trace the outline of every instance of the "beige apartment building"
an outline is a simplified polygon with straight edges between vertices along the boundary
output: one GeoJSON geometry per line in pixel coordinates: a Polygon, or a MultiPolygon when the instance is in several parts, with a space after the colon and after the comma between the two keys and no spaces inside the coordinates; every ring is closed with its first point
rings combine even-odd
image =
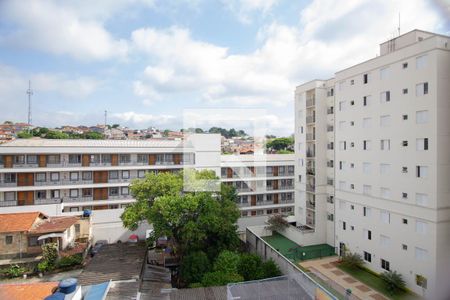
{"type": "Polygon", "coordinates": [[[295,95],[296,179],[296,212],[297,222],[314,231],[318,240],[333,245],[340,251],[346,248],[363,256],[367,267],[377,272],[392,270],[401,273],[411,290],[430,299],[447,299],[450,295],[450,202],[450,51],[450,37],[418,30],[414,30],[380,45],[380,56],[335,73],[335,78],[327,80],[314,80],[297,87],[295,95]]]}

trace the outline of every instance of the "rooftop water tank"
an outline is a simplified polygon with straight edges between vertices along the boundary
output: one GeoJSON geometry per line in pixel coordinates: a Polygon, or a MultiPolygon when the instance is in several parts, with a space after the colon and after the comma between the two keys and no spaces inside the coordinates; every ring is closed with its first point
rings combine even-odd
{"type": "Polygon", "coordinates": [[[69,279],[65,279],[60,282],[58,288],[59,288],[59,292],[66,294],[70,294],[70,293],[74,292],[77,286],[77,279],[73,278],[67,278],[69,279]]]}

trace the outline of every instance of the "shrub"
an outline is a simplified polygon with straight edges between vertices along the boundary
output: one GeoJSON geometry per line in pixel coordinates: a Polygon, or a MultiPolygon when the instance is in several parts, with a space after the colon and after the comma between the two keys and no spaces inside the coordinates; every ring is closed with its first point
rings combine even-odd
{"type": "Polygon", "coordinates": [[[363,266],[364,262],[360,254],[348,252],[348,253],[345,254],[342,259],[342,263],[347,267],[352,268],[360,268],[363,266]]]}
{"type": "Polygon", "coordinates": [[[12,278],[22,276],[27,270],[26,268],[22,267],[18,266],[20,265],[14,264],[16,265],[12,265],[4,271],[4,274],[8,277],[12,278]]]}
{"type": "Polygon", "coordinates": [[[42,259],[43,261],[47,261],[50,265],[54,265],[58,257],[58,251],[57,244],[55,243],[49,243],[42,246],[42,252],[43,250],[42,259]]]}
{"type": "Polygon", "coordinates": [[[47,261],[43,260],[38,264],[37,268],[39,272],[43,273],[48,271],[51,270],[52,266],[50,266],[50,265],[47,261]]]}
{"type": "Polygon", "coordinates": [[[211,268],[210,263],[206,254],[202,251],[197,251],[199,252],[194,252],[184,257],[181,263],[180,270],[180,274],[183,280],[187,283],[199,283],[204,275],[211,268]]]}
{"type": "Polygon", "coordinates": [[[57,266],[59,268],[66,268],[81,264],[83,260],[82,255],[78,254],[74,254],[76,255],[67,256],[62,258],[58,261],[57,266]]]}
{"type": "Polygon", "coordinates": [[[405,282],[403,279],[401,274],[395,271],[389,271],[381,274],[381,279],[385,282],[386,286],[386,288],[390,294],[394,294],[400,289],[404,289],[405,287],[405,282]]]}
{"type": "Polygon", "coordinates": [[[239,261],[238,267],[237,269],[239,274],[242,275],[245,281],[260,279],[264,277],[264,275],[262,269],[262,261],[260,257],[258,255],[254,254],[242,254],[239,261]]]}
{"type": "Polygon", "coordinates": [[[199,282],[195,282],[197,283],[193,283],[189,285],[189,288],[198,288],[203,287],[201,283],[199,282]]]}
{"type": "Polygon", "coordinates": [[[219,271],[214,271],[216,272],[212,272],[206,273],[203,277],[202,282],[202,286],[206,287],[213,286],[221,286],[225,285],[229,283],[233,283],[240,282],[244,281],[244,278],[240,275],[236,273],[227,273],[219,271]]]}
{"type": "Polygon", "coordinates": [[[238,272],[238,266],[240,258],[238,254],[231,251],[225,250],[218,255],[218,256],[214,264],[214,271],[216,271],[229,274],[237,274],[238,272]]]}
{"type": "Polygon", "coordinates": [[[268,222],[269,225],[267,226],[266,227],[267,230],[278,231],[278,232],[282,231],[288,227],[289,226],[289,222],[280,214],[275,214],[271,216],[270,216],[267,222],[268,222]]]}
{"type": "Polygon", "coordinates": [[[280,276],[283,274],[275,262],[271,259],[262,264],[261,268],[262,272],[262,278],[268,278],[280,276]]]}

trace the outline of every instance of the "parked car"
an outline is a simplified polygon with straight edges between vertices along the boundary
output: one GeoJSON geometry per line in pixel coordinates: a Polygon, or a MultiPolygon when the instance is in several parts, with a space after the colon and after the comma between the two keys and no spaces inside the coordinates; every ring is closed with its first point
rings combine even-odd
{"type": "Polygon", "coordinates": [[[90,252],[90,256],[92,257],[96,255],[94,254],[97,254],[104,245],[108,244],[109,243],[105,240],[98,240],[92,248],[91,246],[90,252]]]}

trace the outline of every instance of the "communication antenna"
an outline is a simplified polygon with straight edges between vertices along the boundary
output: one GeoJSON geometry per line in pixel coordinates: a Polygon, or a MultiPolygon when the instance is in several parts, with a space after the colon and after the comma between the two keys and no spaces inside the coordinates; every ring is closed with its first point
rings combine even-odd
{"type": "Polygon", "coordinates": [[[26,92],[28,95],[28,124],[32,125],[32,114],[31,101],[31,97],[33,94],[33,90],[31,88],[31,82],[29,79],[29,87],[27,91],[26,92]]]}
{"type": "Polygon", "coordinates": [[[400,32],[401,24],[400,13],[399,11],[398,22],[398,34],[400,37],[401,34],[401,30],[400,32]]]}
{"type": "Polygon", "coordinates": [[[106,128],[107,122],[107,110],[105,110],[104,113],[104,124],[106,128]]]}

